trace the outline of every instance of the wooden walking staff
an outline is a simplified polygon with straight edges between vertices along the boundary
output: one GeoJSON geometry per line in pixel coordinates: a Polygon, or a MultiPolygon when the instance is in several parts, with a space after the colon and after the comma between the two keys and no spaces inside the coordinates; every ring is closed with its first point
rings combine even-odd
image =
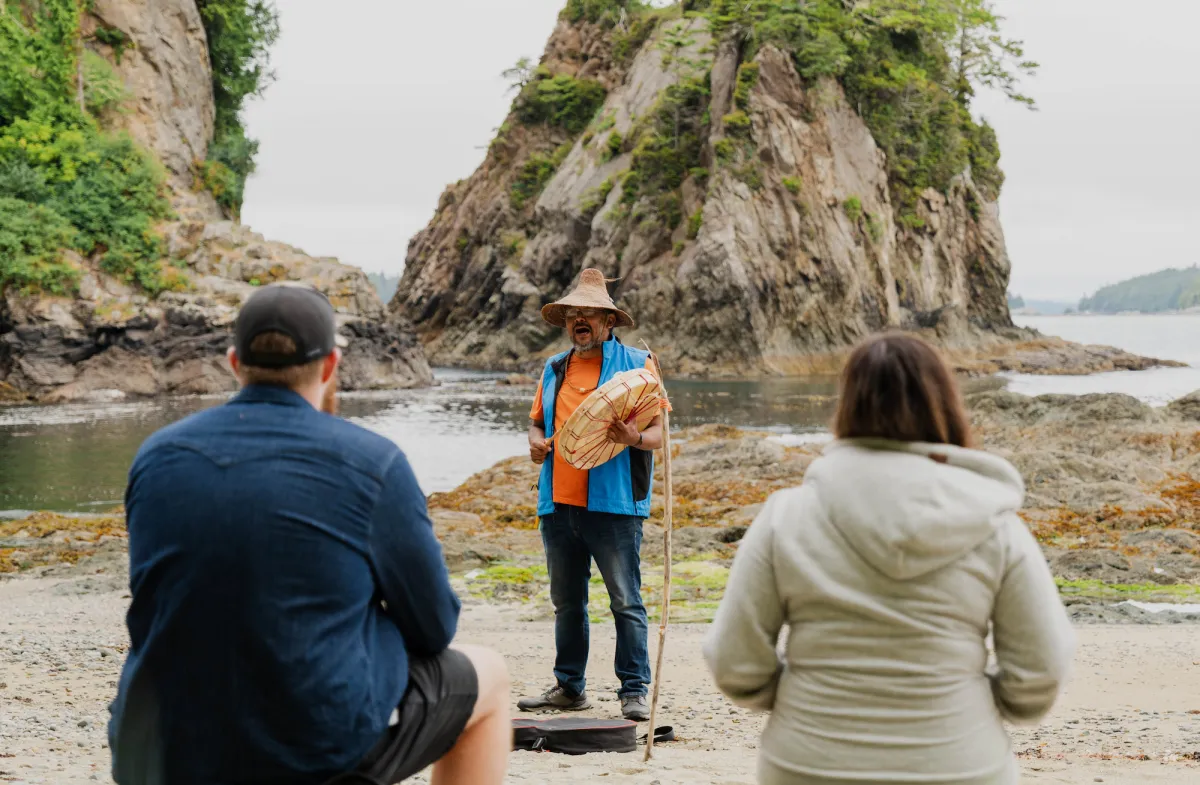
{"type": "MultiPolygon", "coordinates": [[[[673,490],[672,485],[669,410],[665,407],[662,411],[665,498],[663,519],[664,533],[664,574],[657,660],[654,676],[645,761],[650,760],[655,739],[656,716],[663,671],[665,641],[669,620],[671,585],[673,511],[673,490]]],[[[651,352],[664,400],[667,400],[664,377],[657,357],[651,352]]],[[[650,348],[643,340],[642,344],[649,353],[650,348]]]]}

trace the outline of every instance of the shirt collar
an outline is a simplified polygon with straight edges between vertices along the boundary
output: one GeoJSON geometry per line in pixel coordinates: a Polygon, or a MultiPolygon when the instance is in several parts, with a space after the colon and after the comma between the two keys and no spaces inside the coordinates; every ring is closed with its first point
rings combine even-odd
{"type": "Polygon", "coordinates": [[[310,403],[301,395],[287,388],[265,385],[251,385],[245,387],[233,398],[232,403],[265,403],[297,407],[302,406],[312,408],[310,403]]]}

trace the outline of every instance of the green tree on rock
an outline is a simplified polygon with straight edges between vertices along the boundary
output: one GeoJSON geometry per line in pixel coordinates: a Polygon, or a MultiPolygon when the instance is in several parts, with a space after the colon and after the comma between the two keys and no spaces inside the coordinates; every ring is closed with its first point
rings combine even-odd
{"type": "Polygon", "coordinates": [[[276,76],[269,66],[269,50],[279,36],[278,13],[274,5],[266,0],[196,0],[206,32],[213,75],[214,100],[216,108],[214,135],[206,161],[200,165],[200,182],[213,192],[219,203],[235,217],[240,213],[246,180],[254,171],[259,142],[246,136],[240,113],[249,97],[260,95],[276,76]]]}
{"type": "Polygon", "coordinates": [[[975,94],[975,85],[999,90],[1013,100],[1035,109],[1035,100],[1019,91],[1020,77],[1033,75],[1039,67],[1038,63],[1025,59],[1023,41],[1004,38],[1000,32],[1000,23],[1004,19],[994,13],[992,0],[950,0],[956,17],[954,39],[947,48],[952,60],[953,88],[960,103],[966,105],[975,94]]]}

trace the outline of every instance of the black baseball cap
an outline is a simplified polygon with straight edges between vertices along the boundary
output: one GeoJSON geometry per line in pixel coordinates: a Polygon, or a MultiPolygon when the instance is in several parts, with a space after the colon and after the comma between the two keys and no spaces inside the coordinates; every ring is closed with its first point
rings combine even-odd
{"type": "Polygon", "coordinates": [[[258,289],[244,304],[237,317],[235,325],[235,349],[240,363],[251,367],[282,368],[306,364],[330,355],[336,346],[346,346],[346,340],[338,335],[333,307],[324,294],[309,286],[277,283],[258,289]],[[259,354],[250,349],[255,338],[266,332],[277,332],[289,336],[298,348],[292,355],[282,355],[277,353],[259,354]]]}

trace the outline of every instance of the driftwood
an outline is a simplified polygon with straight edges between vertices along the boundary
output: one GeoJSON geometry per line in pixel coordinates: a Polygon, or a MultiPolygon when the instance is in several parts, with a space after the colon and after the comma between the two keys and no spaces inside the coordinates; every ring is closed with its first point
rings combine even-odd
{"type": "MultiPolygon", "coordinates": [[[[663,409],[662,416],[664,467],[664,513],[663,517],[664,537],[664,574],[657,660],[654,674],[646,752],[644,760],[648,761],[652,756],[655,734],[657,709],[662,681],[665,643],[669,621],[672,571],[673,488],[672,483],[669,410],[663,409]]],[[[657,357],[651,352],[656,372],[660,382],[663,397],[666,398],[665,380],[657,357]]],[[[650,350],[649,346],[642,342],[646,349],[650,350]]]]}

